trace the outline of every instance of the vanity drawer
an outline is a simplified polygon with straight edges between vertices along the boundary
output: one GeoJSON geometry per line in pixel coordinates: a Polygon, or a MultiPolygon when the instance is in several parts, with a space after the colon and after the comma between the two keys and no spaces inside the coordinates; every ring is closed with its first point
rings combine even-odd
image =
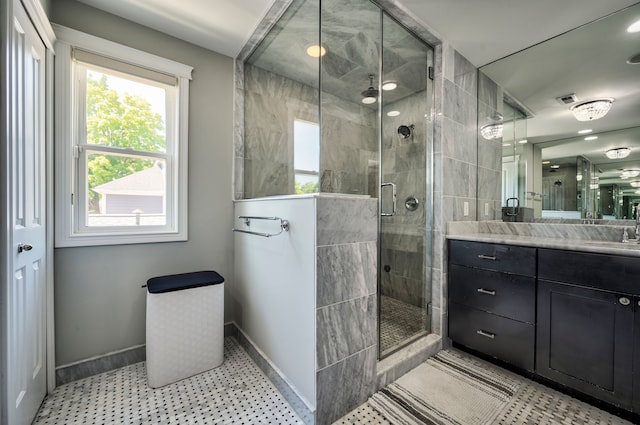
{"type": "Polygon", "coordinates": [[[547,280],[571,283],[616,292],[640,295],[640,285],[638,281],[640,274],[640,258],[623,256],[549,249],[539,249],[539,255],[538,278],[547,280]]]}
{"type": "Polygon", "coordinates": [[[470,348],[489,355],[526,370],[533,371],[534,367],[534,356],[535,326],[499,316],[455,303],[451,303],[449,314],[449,337],[454,341],[470,348]]]}
{"type": "Polygon", "coordinates": [[[536,271],[536,248],[468,241],[449,240],[449,264],[455,264],[470,267],[516,274],[535,277],[536,271]]]}
{"type": "Polygon", "coordinates": [[[474,269],[453,264],[449,270],[449,300],[454,302],[509,318],[530,323],[535,323],[535,299],[536,295],[535,278],[480,269],[474,269]]]}

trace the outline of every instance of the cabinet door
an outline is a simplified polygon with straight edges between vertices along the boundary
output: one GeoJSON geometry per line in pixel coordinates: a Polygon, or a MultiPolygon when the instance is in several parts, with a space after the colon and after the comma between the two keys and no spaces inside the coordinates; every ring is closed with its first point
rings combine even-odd
{"type": "Polygon", "coordinates": [[[633,299],[627,296],[605,291],[547,281],[539,279],[538,284],[536,371],[540,375],[584,393],[626,409],[631,409],[632,387],[632,375],[633,299]]]}
{"type": "Polygon", "coordinates": [[[634,345],[633,374],[633,411],[636,413],[640,413],[640,297],[635,297],[634,300],[634,339],[633,337],[634,345]]]}

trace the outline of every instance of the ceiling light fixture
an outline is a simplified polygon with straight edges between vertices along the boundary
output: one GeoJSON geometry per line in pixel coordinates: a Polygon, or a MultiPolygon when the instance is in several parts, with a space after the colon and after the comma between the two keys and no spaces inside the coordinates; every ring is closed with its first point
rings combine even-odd
{"type": "Polygon", "coordinates": [[[585,141],[589,141],[598,139],[598,136],[589,136],[584,138],[585,141]]]}
{"type": "Polygon", "coordinates": [[[318,58],[326,55],[327,52],[325,47],[321,45],[317,45],[315,44],[307,47],[306,51],[307,55],[308,55],[313,58],[318,58]]]}
{"type": "Polygon", "coordinates": [[[484,126],[480,128],[481,135],[484,139],[489,140],[497,139],[498,138],[502,138],[503,132],[503,124],[500,123],[496,124],[489,124],[484,126]]]}
{"type": "Polygon", "coordinates": [[[623,179],[631,178],[636,177],[640,175],[640,169],[623,169],[620,177],[623,179]]]}
{"type": "Polygon", "coordinates": [[[628,26],[626,31],[630,33],[640,32],[640,19],[628,26]]]}
{"type": "Polygon", "coordinates": [[[387,114],[386,115],[390,117],[395,117],[400,115],[400,111],[394,110],[387,112],[387,114]]]}
{"type": "Polygon", "coordinates": [[[375,76],[374,74],[368,74],[368,79],[369,77],[370,84],[369,88],[365,90],[361,93],[363,97],[362,102],[362,103],[367,104],[371,104],[376,103],[379,92],[379,90],[373,87],[373,80],[375,76]]]}
{"type": "Polygon", "coordinates": [[[397,86],[397,82],[392,80],[388,80],[388,81],[383,82],[382,86],[382,90],[386,91],[390,91],[396,89],[398,85],[397,86]]]}
{"type": "Polygon", "coordinates": [[[604,98],[602,99],[598,99],[581,103],[571,107],[570,109],[574,114],[575,118],[579,121],[590,121],[602,118],[608,113],[614,100],[613,98],[604,98]]]}
{"type": "Polygon", "coordinates": [[[543,166],[544,165],[546,165],[550,164],[550,161],[546,160],[544,161],[542,161],[543,166]]]}
{"type": "Polygon", "coordinates": [[[627,59],[627,64],[640,64],[640,53],[637,53],[627,59]]]}
{"type": "Polygon", "coordinates": [[[631,148],[625,147],[621,147],[623,148],[618,148],[610,149],[605,152],[607,158],[612,159],[619,159],[626,158],[631,152],[631,148]]]}
{"type": "Polygon", "coordinates": [[[524,144],[528,143],[528,140],[527,139],[523,139],[517,142],[520,144],[524,144]]]}
{"type": "Polygon", "coordinates": [[[560,167],[560,165],[559,165],[555,164],[557,165],[551,165],[550,168],[553,169],[559,169],[560,167]]]}
{"type": "Polygon", "coordinates": [[[629,182],[629,185],[632,187],[636,188],[640,187],[640,181],[636,181],[638,180],[629,182]]]}
{"type": "Polygon", "coordinates": [[[578,131],[578,134],[587,134],[592,132],[594,130],[590,129],[586,129],[578,131]]]}

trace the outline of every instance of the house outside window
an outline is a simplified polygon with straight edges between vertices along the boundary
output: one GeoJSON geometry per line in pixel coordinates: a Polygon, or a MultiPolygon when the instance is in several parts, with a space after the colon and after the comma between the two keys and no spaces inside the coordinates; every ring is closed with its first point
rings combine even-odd
{"type": "Polygon", "coordinates": [[[74,246],[187,240],[187,151],[188,83],[191,73],[191,67],[56,25],[57,41],[56,52],[56,246],[74,246]]]}

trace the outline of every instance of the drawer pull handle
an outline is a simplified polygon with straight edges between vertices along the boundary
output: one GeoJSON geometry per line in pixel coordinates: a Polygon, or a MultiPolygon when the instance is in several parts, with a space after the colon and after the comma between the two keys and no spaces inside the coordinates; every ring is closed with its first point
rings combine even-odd
{"type": "Polygon", "coordinates": [[[620,297],[619,300],[620,304],[626,306],[630,304],[632,302],[626,297],[620,297]]]}
{"type": "Polygon", "coordinates": [[[476,332],[477,334],[488,338],[493,339],[495,338],[495,334],[493,333],[481,330],[477,330],[476,332]]]}
{"type": "Polygon", "coordinates": [[[482,288],[477,288],[477,292],[483,294],[494,296],[496,295],[496,291],[494,290],[489,290],[482,288]]]}
{"type": "Polygon", "coordinates": [[[494,261],[496,261],[497,258],[494,256],[490,256],[482,254],[478,255],[478,258],[483,259],[494,261]]]}

